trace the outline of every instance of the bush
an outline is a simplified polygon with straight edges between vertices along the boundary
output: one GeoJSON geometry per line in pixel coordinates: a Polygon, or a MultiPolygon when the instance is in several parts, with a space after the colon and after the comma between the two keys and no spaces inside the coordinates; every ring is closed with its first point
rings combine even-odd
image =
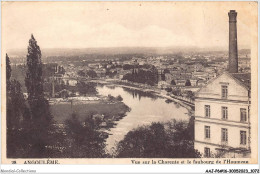
{"type": "Polygon", "coordinates": [[[172,88],[166,88],[165,91],[170,92],[172,92],[172,88]]]}
{"type": "Polygon", "coordinates": [[[185,86],[191,86],[191,84],[190,80],[186,80],[185,86]]]}
{"type": "Polygon", "coordinates": [[[119,142],[116,148],[114,156],[121,158],[196,158],[201,156],[197,150],[194,150],[193,139],[193,132],[192,128],[193,124],[182,121],[173,120],[164,124],[160,123],[153,123],[149,126],[143,126],[133,130],[128,133],[123,140],[119,142]]]}
{"type": "Polygon", "coordinates": [[[115,100],[115,96],[114,98],[113,96],[109,94],[108,97],[109,102],[110,101],[114,101],[115,100]]]}
{"type": "Polygon", "coordinates": [[[172,83],[170,84],[175,86],[176,84],[177,83],[173,80],[170,82],[172,83]]]}
{"type": "Polygon", "coordinates": [[[118,95],[116,99],[119,101],[123,101],[123,97],[122,99],[121,95],[118,95]]]}
{"type": "Polygon", "coordinates": [[[74,158],[100,158],[105,156],[106,155],[105,150],[105,141],[102,137],[100,132],[97,130],[98,126],[95,126],[95,122],[96,121],[91,118],[87,117],[84,122],[86,124],[83,124],[83,122],[79,121],[78,117],[76,114],[72,114],[70,119],[69,119],[65,121],[66,139],[67,143],[64,145],[66,145],[65,154],[63,154],[67,157],[74,158]]]}

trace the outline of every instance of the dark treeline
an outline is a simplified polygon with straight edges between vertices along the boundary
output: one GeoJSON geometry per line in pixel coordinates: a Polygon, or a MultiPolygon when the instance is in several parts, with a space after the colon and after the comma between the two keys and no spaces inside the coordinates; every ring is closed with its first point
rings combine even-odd
{"type": "Polygon", "coordinates": [[[82,81],[81,81],[77,83],[76,87],[80,94],[85,96],[85,95],[89,94],[87,95],[92,95],[97,94],[96,85],[95,83],[86,83],[82,81]]]}
{"type": "Polygon", "coordinates": [[[191,117],[189,122],[179,121],[173,120],[166,123],[153,123],[149,126],[143,126],[133,130],[128,133],[123,140],[118,143],[116,148],[114,152],[114,156],[120,158],[197,158],[201,156],[199,152],[194,149],[194,137],[193,133],[194,123],[194,119],[195,118],[191,117]]]}
{"type": "Polygon", "coordinates": [[[82,70],[81,70],[77,72],[78,75],[82,77],[86,77],[87,76],[91,78],[96,78],[97,77],[97,73],[93,70],[89,70],[86,72],[85,72],[82,70]]]}
{"type": "Polygon", "coordinates": [[[133,82],[142,83],[147,84],[153,86],[157,84],[158,82],[158,73],[157,69],[153,66],[152,66],[148,69],[143,69],[139,67],[135,68],[132,68],[132,73],[125,74],[122,79],[123,80],[127,80],[133,82]]]}

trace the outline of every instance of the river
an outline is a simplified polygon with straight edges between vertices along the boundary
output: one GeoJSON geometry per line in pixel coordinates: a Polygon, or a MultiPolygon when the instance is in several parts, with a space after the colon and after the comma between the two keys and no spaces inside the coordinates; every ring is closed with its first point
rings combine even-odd
{"type": "Polygon", "coordinates": [[[155,96],[155,95],[137,90],[120,87],[97,86],[98,94],[107,96],[109,94],[115,97],[121,95],[125,104],[131,108],[131,111],[126,113],[125,117],[118,121],[116,126],[110,130],[109,134],[111,134],[107,139],[107,149],[110,153],[113,146],[114,148],[116,143],[123,139],[126,134],[133,129],[143,125],[148,125],[154,122],[164,122],[168,121],[172,119],[181,120],[188,120],[189,118],[187,109],[173,103],[166,103],[166,99],[159,97],[155,96]]]}

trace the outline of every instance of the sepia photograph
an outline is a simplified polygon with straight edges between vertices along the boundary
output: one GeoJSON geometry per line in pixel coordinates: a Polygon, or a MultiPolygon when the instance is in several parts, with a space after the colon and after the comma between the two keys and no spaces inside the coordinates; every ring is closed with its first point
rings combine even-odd
{"type": "Polygon", "coordinates": [[[258,6],[257,2],[137,2],[10,2],[2,2],[2,10],[1,89],[2,163],[9,164],[137,164],[145,160],[147,164],[214,164],[217,159],[223,164],[256,164],[258,160],[258,79],[258,6]]]}

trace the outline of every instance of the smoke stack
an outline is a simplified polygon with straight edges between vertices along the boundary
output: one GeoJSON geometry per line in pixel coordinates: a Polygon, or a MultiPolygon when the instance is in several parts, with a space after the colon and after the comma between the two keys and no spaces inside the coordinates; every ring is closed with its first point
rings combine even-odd
{"type": "Polygon", "coordinates": [[[237,41],[237,27],[236,22],[237,22],[236,18],[237,16],[237,12],[234,10],[230,10],[229,14],[228,12],[229,20],[229,72],[232,73],[237,73],[238,71],[238,58],[237,41]]]}

